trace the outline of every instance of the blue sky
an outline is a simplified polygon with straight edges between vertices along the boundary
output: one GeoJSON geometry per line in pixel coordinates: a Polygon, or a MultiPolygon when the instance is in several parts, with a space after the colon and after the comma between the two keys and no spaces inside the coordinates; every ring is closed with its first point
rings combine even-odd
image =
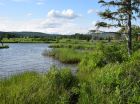
{"type": "Polygon", "coordinates": [[[84,33],[91,29],[95,29],[95,28],[94,24],[101,19],[100,18],[96,13],[102,9],[98,3],[98,0],[0,0],[0,31],[36,31],[48,33],[57,33],[68,34],[77,32],[84,33]]]}

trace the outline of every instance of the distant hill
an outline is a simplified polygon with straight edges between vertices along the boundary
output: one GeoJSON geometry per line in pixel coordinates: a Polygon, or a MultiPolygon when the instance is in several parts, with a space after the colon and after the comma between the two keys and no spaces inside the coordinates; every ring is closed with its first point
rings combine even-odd
{"type": "Polygon", "coordinates": [[[58,34],[49,34],[38,32],[2,32],[1,30],[0,35],[4,34],[5,35],[10,35],[16,37],[49,37],[53,35],[53,36],[58,34]]]}
{"type": "Polygon", "coordinates": [[[112,37],[112,38],[114,37],[116,33],[114,32],[108,32],[98,31],[97,33],[95,32],[90,33],[86,34],[74,33],[76,34],[68,35],[53,34],[42,33],[40,32],[4,32],[0,31],[0,36],[4,35],[4,37],[11,38],[17,38],[15,37],[19,38],[22,37],[26,37],[41,38],[57,38],[55,37],[60,38],[72,38],[85,39],[90,40],[92,38],[97,39],[101,38],[105,38],[112,37]]]}

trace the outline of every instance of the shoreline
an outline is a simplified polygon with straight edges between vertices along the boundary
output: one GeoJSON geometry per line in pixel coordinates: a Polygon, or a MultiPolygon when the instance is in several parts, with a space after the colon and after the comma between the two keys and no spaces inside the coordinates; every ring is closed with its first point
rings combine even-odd
{"type": "Polygon", "coordinates": [[[10,48],[9,47],[8,45],[3,45],[5,46],[0,46],[0,49],[10,48]]]}

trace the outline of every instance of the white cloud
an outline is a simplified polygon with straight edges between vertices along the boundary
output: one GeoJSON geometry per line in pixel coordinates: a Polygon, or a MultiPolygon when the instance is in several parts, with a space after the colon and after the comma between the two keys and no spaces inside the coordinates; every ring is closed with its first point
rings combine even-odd
{"type": "Polygon", "coordinates": [[[45,3],[43,2],[38,2],[35,4],[39,5],[43,5],[45,3]]]}
{"type": "Polygon", "coordinates": [[[23,21],[14,21],[10,20],[7,18],[3,19],[5,18],[0,18],[1,25],[0,26],[0,31],[35,31],[36,28],[37,30],[38,25],[37,24],[41,21],[39,20],[35,20],[25,21],[27,22],[23,21]]]}
{"type": "MultiPolygon", "coordinates": [[[[0,31],[32,31],[36,32],[53,33],[65,34],[80,33],[86,33],[89,31],[87,30],[96,29],[95,25],[96,21],[93,21],[91,24],[87,25],[81,25],[72,20],[63,18],[64,19],[60,18],[56,18],[46,17],[46,18],[30,20],[26,21],[14,21],[10,20],[7,18],[0,18],[0,23],[1,23],[0,27],[0,31]]],[[[100,30],[107,31],[115,31],[118,29],[116,28],[100,28],[100,30]]]]}
{"type": "Polygon", "coordinates": [[[45,2],[45,0],[37,0],[36,3],[38,5],[43,5],[45,2]]]}
{"type": "Polygon", "coordinates": [[[33,15],[32,13],[27,13],[28,18],[29,17],[33,15]]]}
{"type": "Polygon", "coordinates": [[[74,22],[76,21],[72,21],[68,19],[63,19],[57,18],[59,19],[55,18],[47,18],[47,19],[42,21],[40,27],[40,29],[44,29],[45,30],[49,33],[56,33],[65,34],[69,34],[76,33],[77,32],[82,33],[85,32],[83,33],[87,32],[87,28],[83,27],[76,23],[74,22]]]}
{"type": "MultiPolygon", "coordinates": [[[[76,13],[72,10],[70,9],[66,9],[68,10],[61,10],[63,11],[56,10],[52,10],[48,12],[47,17],[42,18],[38,19],[34,19],[25,21],[20,21],[10,20],[9,18],[1,17],[0,20],[1,25],[0,26],[0,31],[32,31],[36,32],[53,33],[65,34],[80,33],[85,33],[89,31],[87,30],[94,29],[95,29],[95,24],[96,22],[94,21],[90,24],[82,24],[75,20],[76,18],[83,19],[76,13]]],[[[32,13],[30,12],[25,15],[29,16],[32,16],[32,13]]],[[[105,29],[108,30],[110,29],[105,29]]]]}
{"type": "Polygon", "coordinates": [[[86,12],[89,14],[97,13],[99,11],[95,9],[90,9],[86,12]]]}
{"type": "Polygon", "coordinates": [[[45,2],[45,0],[37,0],[36,4],[39,5],[43,5],[45,2]]]}
{"type": "Polygon", "coordinates": [[[67,10],[60,11],[56,10],[52,10],[48,12],[48,17],[57,18],[61,18],[70,19],[74,19],[78,17],[79,17],[79,15],[74,13],[75,12],[71,9],[67,9],[67,10]]]}
{"type": "MultiPolygon", "coordinates": [[[[51,12],[49,12],[47,17],[41,19],[37,19],[25,21],[15,21],[11,20],[8,18],[0,18],[0,23],[1,23],[0,27],[0,31],[33,31],[40,32],[51,33],[68,34],[78,32],[83,33],[81,32],[86,32],[88,28],[80,26],[78,23],[75,23],[75,19],[77,16],[75,17],[76,14],[71,10],[65,10],[61,12],[60,11],[61,15],[60,17],[56,12],[56,10],[55,13],[56,13],[54,16],[54,13],[50,14],[49,13],[51,12]]],[[[31,13],[26,14],[29,16],[30,16],[33,14],[31,13]]]]}

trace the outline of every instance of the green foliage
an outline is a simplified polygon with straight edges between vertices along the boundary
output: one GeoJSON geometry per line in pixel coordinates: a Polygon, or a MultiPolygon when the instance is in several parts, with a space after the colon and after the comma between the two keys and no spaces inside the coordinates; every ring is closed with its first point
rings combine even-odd
{"type": "Polygon", "coordinates": [[[82,55],[83,57],[84,53],[82,53],[73,49],[61,48],[57,49],[54,49],[49,52],[44,52],[44,55],[48,54],[47,55],[55,58],[64,63],[74,64],[79,63],[82,58],[82,55]]]}
{"type": "Polygon", "coordinates": [[[140,26],[134,26],[136,25],[132,26],[132,33],[133,39],[134,37],[137,42],[138,39],[139,34],[140,36],[140,26]]]}
{"type": "Polygon", "coordinates": [[[89,71],[93,70],[97,67],[102,67],[106,65],[106,64],[113,63],[121,63],[127,60],[128,60],[127,51],[126,49],[125,51],[123,44],[122,46],[115,43],[107,44],[100,42],[98,43],[96,43],[96,49],[95,47],[94,51],[88,52],[82,60],[79,65],[80,71],[89,71]]]}
{"type": "Polygon", "coordinates": [[[102,19],[106,19],[108,21],[99,22],[95,25],[98,27],[111,27],[111,26],[124,28],[125,31],[127,28],[127,34],[126,32],[127,37],[127,41],[128,55],[131,56],[132,52],[132,21],[133,19],[137,19],[139,17],[140,7],[140,1],[138,0],[108,0],[110,1],[106,0],[99,0],[99,2],[98,3],[107,8],[104,11],[99,13],[99,14],[102,19]],[[110,8],[113,7],[114,7],[114,9],[110,8]],[[112,22],[109,21],[112,20],[112,22]],[[106,23],[107,22],[109,23],[106,23]]]}
{"type": "Polygon", "coordinates": [[[8,38],[10,39],[6,38],[3,38],[3,42],[8,43],[48,43],[53,42],[51,43],[56,42],[55,40],[51,40],[46,38],[30,38],[26,37],[24,38],[8,38]]]}
{"type": "Polygon", "coordinates": [[[108,24],[104,22],[99,22],[95,24],[97,25],[95,26],[100,27],[108,27],[108,24]]]}
{"type": "Polygon", "coordinates": [[[91,55],[87,57],[87,56],[81,61],[79,69],[77,76],[79,80],[80,89],[80,93],[79,97],[78,104],[124,104],[139,104],[140,102],[140,70],[139,72],[140,67],[139,62],[140,64],[140,50],[136,51],[129,59],[127,55],[128,54],[124,54],[126,50],[124,50],[124,45],[118,45],[117,47],[115,43],[113,46],[113,42],[111,45],[106,46],[102,43],[98,43],[96,48],[96,52],[94,51],[91,55]],[[104,64],[103,60],[108,63],[104,64]],[[103,66],[103,67],[100,66],[104,65],[103,66]]]}
{"type": "Polygon", "coordinates": [[[8,45],[3,45],[5,46],[0,46],[0,49],[6,48],[10,48],[9,47],[8,45]]]}
{"type": "Polygon", "coordinates": [[[89,72],[87,71],[91,72],[89,71],[94,70],[94,68],[99,67],[101,67],[105,65],[106,64],[104,60],[104,54],[102,52],[96,51],[97,52],[87,53],[81,61],[79,65],[79,66],[80,71],[84,72],[85,71],[89,72]]]}
{"type": "Polygon", "coordinates": [[[130,59],[132,62],[136,60],[140,60],[140,49],[136,51],[135,51],[131,57],[130,59]]]}
{"type": "Polygon", "coordinates": [[[34,72],[27,72],[20,74],[4,79],[0,79],[0,98],[1,104],[13,104],[17,103],[24,104],[77,104],[75,103],[82,104],[139,104],[140,102],[140,70],[139,72],[140,67],[139,62],[140,64],[140,56],[139,43],[135,41],[134,48],[134,54],[130,57],[128,57],[126,48],[125,47],[124,42],[105,42],[105,41],[93,43],[93,48],[89,50],[86,46],[92,44],[83,40],[67,39],[61,39],[56,41],[59,43],[54,44],[57,48],[53,49],[50,51],[45,51],[43,55],[48,55],[53,57],[59,60],[64,63],[71,63],[69,64],[77,63],[79,67],[78,68],[78,72],[73,75],[70,70],[66,68],[64,69],[57,69],[56,67],[52,67],[47,73],[41,74],[34,72]],[[80,45],[84,48],[75,48],[74,49],[75,45],[80,45]]]}
{"type": "Polygon", "coordinates": [[[69,43],[63,44],[65,43],[54,43],[56,44],[52,44],[48,47],[53,48],[67,48],[80,49],[93,49],[95,47],[93,45],[89,43],[84,43],[86,44],[83,43],[79,44],[81,43],[75,44],[69,43]]]}
{"type": "Polygon", "coordinates": [[[127,51],[128,50],[123,49],[125,48],[120,46],[116,44],[115,45],[111,45],[104,48],[103,47],[103,51],[105,58],[106,62],[108,63],[112,62],[113,63],[118,62],[116,63],[121,63],[126,60],[127,60],[127,53],[126,55],[127,51]]]}
{"type": "Polygon", "coordinates": [[[133,50],[134,52],[140,49],[140,42],[133,42],[133,50]]]}
{"type": "Polygon", "coordinates": [[[136,104],[140,103],[140,70],[139,72],[140,67],[139,64],[140,60],[136,60],[134,61],[128,62],[120,64],[109,64],[106,66],[102,68],[97,68],[93,70],[95,71],[89,72],[80,72],[79,71],[78,76],[80,83],[80,93],[79,100],[78,104],[118,104],[132,104],[132,103],[136,104]]]}
{"type": "Polygon", "coordinates": [[[70,97],[74,94],[72,91],[72,89],[77,87],[77,82],[76,78],[72,75],[70,70],[68,69],[63,69],[59,70],[54,67],[46,74],[40,74],[33,72],[25,72],[25,73],[12,76],[12,77],[1,80],[0,81],[0,98],[1,104],[41,104],[69,104],[70,100],[70,97]]]}

